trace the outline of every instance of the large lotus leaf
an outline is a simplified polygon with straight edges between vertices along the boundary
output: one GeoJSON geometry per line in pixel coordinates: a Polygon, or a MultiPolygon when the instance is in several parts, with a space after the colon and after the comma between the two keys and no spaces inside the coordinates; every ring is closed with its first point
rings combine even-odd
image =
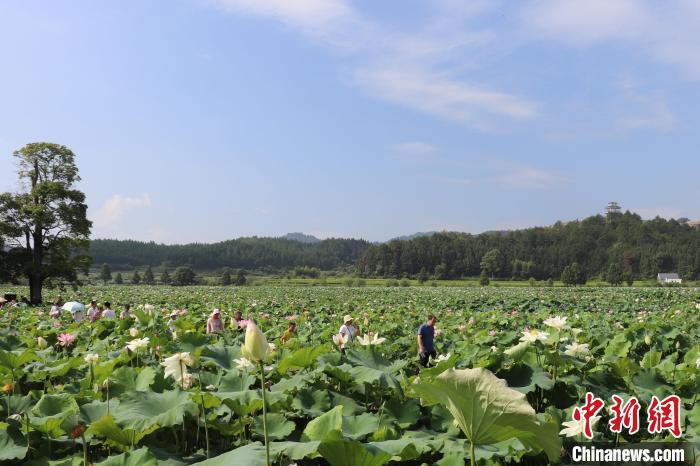
{"type": "Polygon", "coordinates": [[[604,399],[610,399],[613,394],[625,393],[629,390],[624,380],[610,370],[600,370],[586,375],[584,383],[589,387],[591,392],[604,399]]]}
{"type": "Polygon", "coordinates": [[[310,457],[316,454],[320,441],[296,442],[287,441],[285,442],[270,442],[270,448],[271,456],[278,457],[283,456],[293,460],[300,460],[304,458],[310,457]]]}
{"type": "Polygon", "coordinates": [[[26,412],[36,403],[36,399],[31,395],[21,396],[17,395],[13,395],[5,398],[0,404],[0,412],[4,413],[4,417],[8,417],[6,416],[17,413],[22,413],[26,412]],[[10,413],[6,413],[9,403],[9,407],[10,413]]]}
{"type": "Polygon", "coordinates": [[[335,392],[329,391],[330,398],[331,402],[331,406],[336,406],[340,405],[343,406],[343,411],[344,415],[349,416],[362,413],[365,410],[353,399],[335,392]]]}
{"type": "Polygon", "coordinates": [[[666,383],[653,369],[645,369],[636,374],[632,379],[633,387],[638,394],[643,395],[655,395],[661,398],[663,398],[670,394],[673,394],[673,388],[666,383]]]}
{"type": "Polygon", "coordinates": [[[343,406],[337,406],[308,423],[302,435],[302,440],[321,440],[329,431],[341,431],[343,424],[343,406]]]}
{"type": "Polygon", "coordinates": [[[76,455],[71,457],[70,457],[59,460],[50,460],[47,458],[41,458],[37,459],[27,462],[23,463],[23,466],[84,466],[83,455],[76,455]]]}
{"type": "Polygon", "coordinates": [[[37,360],[37,355],[32,350],[16,351],[8,351],[0,350],[0,366],[6,367],[8,369],[13,370],[17,370],[28,363],[37,360]]]}
{"type": "Polygon", "coordinates": [[[518,439],[533,450],[544,450],[550,459],[554,460],[559,457],[561,443],[555,432],[552,436],[550,430],[538,419],[535,412],[527,401],[525,395],[508,387],[505,381],[498,378],[485,368],[476,369],[448,370],[428,383],[417,382],[411,387],[422,399],[423,403],[428,405],[441,404],[448,409],[463,432],[474,445],[487,445],[514,438],[518,439]]]}
{"type": "Polygon", "coordinates": [[[158,466],[158,459],[145,447],[140,449],[123,453],[119,455],[111,456],[104,461],[94,464],[101,466],[158,466]]]}
{"type": "Polygon", "coordinates": [[[5,460],[22,459],[26,456],[28,449],[27,440],[19,430],[11,426],[6,429],[0,429],[0,460],[5,461],[5,460]]]}
{"type": "Polygon", "coordinates": [[[207,392],[203,392],[199,394],[192,394],[190,397],[191,400],[196,403],[202,405],[205,409],[218,408],[221,404],[221,399],[216,396],[212,393],[207,392]]]}
{"type": "Polygon", "coordinates": [[[40,372],[43,372],[47,374],[51,377],[61,377],[66,375],[70,370],[79,368],[84,363],[83,358],[79,357],[72,357],[56,360],[44,365],[40,372]]]}
{"type": "Polygon", "coordinates": [[[271,391],[280,392],[284,393],[297,391],[307,386],[309,382],[313,381],[313,374],[305,373],[298,373],[291,376],[283,378],[277,383],[271,386],[271,391]]]}
{"type": "Polygon", "coordinates": [[[198,466],[231,466],[235,465],[248,466],[266,466],[265,451],[265,447],[258,442],[254,442],[246,445],[218,456],[194,464],[198,466]]]}
{"type": "Polygon", "coordinates": [[[65,433],[60,427],[64,420],[71,416],[79,412],[79,408],[75,400],[70,394],[62,393],[63,394],[44,395],[35,406],[31,409],[32,415],[30,421],[33,427],[39,431],[55,438],[65,433]]]}
{"type": "Polygon", "coordinates": [[[429,450],[426,448],[419,451],[411,440],[403,439],[397,439],[378,442],[371,442],[364,445],[370,450],[375,452],[379,451],[391,455],[393,461],[408,461],[418,458],[423,452],[429,450]]]}
{"type": "Polygon", "coordinates": [[[352,366],[348,364],[344,364],[335,366],[329,364],[323,367],[323,371],[330,376],[338,380],[343,383],[349,383],[353,381],[353,376],[351,372],[352,366]]]}
{"type": "Polygon", "coordinates": [[[110,396],[119,396],[123,394],[136,391],[141,392],[145,392],[149,390],[150,385],[154,382],[156,375],[155,369],[149,367],[145,367],[138,371],[134,368],[125,366],[114,371],[110,378],[110,396]]]}
{"type": "Polygon", "coordinates": [[[632,343],[628,338],[625,333],[619,333],[606,344],[605,351],[605,356],[616,357],[626,357],[629,353],[632,343]]]}
{"type": "Polygon", "coordinates": [[[188,352],[194,355],[199,355],[209,342],[208,338],[204,334],[193,332],[185,333],[181,335],[178,332],[178,342],[180,347],[180,351],[184,352],[188,352]]]}
{"type": "Polygon", "coordinates": [[[525,364],[519,364],[498,373],[498,377],[506,380],[509,387],[522,393],[526,394],[534,391],[537,386],[547,390],[552,388],[554,384],[553,380],[549,376],[540,366],[532,366],[525,364]]]}
{"type": "Polygon", "coordinates": [[[212,365],[217,366],[225,370],[230,371],[236,367],[234,360],[241,357],[241,352],[240,347],[215,345],[216,346],[210,345],[203,349],[200,359],[204,365],[212,365]]]}
{"type": "Polygon", "coordinates": [[[316,390],[302,389],[296,396],[292,402],[292,407],[310,416],[318,416],[327,411],[331,406],[329,394],[326,390],[316,390]]]}
{"type": "Polygon", "coordinates": [[[189,399],[189,393],[178,390],[172,390],[161,393],[147,392],[132,392],[124,394],[119,405],[115,411],[114,417],[119,424],[127,429],[144,430],[153,425],[157,425],[161,427],[167,427],[181,424],[186,413],[195,414],[197,405],[189,399]]]}
{"type": "Polygon", "coordinates": [[[392,398],[385,403],[384,408],[388,419],[395,421],[401,429],[405,429],[416,423],[420,418],[420,410],[419,403],[415,400],[411,399],[407,400],[401,400],[397,398],[392,398]]]}
{"type": "Polygon", "coordinates": [[[505,350],[504,353],[517,362],[521,360],[526,353],[530,345],[526,340],[525,342],[521,342],[514,346],[505,350]]]}
{"type": "Polygon", "coordinates": [[[221,378],[218,390],[219,393],[224,392],[239,392],[248,390],[252,384],[256,383],[256,377],[251,374],[240,375],[235,371],[231,371],[221,378]]]}
{"type": "Polygon", "coordinates": [[[279,372],[283,374],[292,369],[301,369],[309,367],[316,363],[319,357],[328,350],[323,346],[316,346],[314,347],[305,347],[296,351],[290,355],[280,360],[278,367],[279,372]]]}
{"type": "Polygon", "coordinates": [[[365,437],[379,428],[379,419],[376,415],[369,413],[365,413],[358,416],[351,416],[343,418],[342,431],[345,436],[355,440],[359,440],[365,437]]]}
{"type": "Polygon", "coordinates": [[[329,432],[323,439],[318,447],[318,452],[329,462],[331,466],[382,466],[392,459],[392,455],[376,448],[371,450],[358,441],[345,439],[337,432],[329,432]]]}
{"type": "Polygon", "coordinates": [[[97,421],[91,423],[87,431],[88,434],[105,439],[107,443],[120,449],[125,450],[139,443],[142,438],[156,430],[159,427],[155,424],[142,431],[138,431],[131,429],[123,429],[119,427],[111,415],[103,417],[97,421]]]}
{"type": "Polygon", "coordinates": [[[380,386],[391,388],[401,392],[401,385],[395,377],[399,370],[407,364],[407,361],[400,359],[393,363],[384,358],[377,350],[371,346],[365,349],[353,350],[348,353],[348,359],[355,367],[348,369],[354,380],[361,384],[366,383],[370,384],[377,382],[380,386]]]}
{"type": "MultiPolygon", "coordinates": [[[[108,414],[108,402],[96,401],[84,404],[80,406],[80,418],[87,426],[101,419],[108,414]]],[[[109,402],[109,411],[111,412],[115,410],[119,403],[119,399],[111,399],[109,402]]]]}
{"type": "Polygon", "coordinates": [[[661,352],[650,350],[644,356],[641,362],[641,367],[647,369],[652,369],[656,367],[661,362],[662,354],[661,352]]]}
{"type": "MultiPolygon", "coordinates": [[[[294,422],[287,420],[285,416],[279,413],[267,413],[267,419],[268,437],[273,440],[281,440],[286,438],[295,430],[296,426],[294,422]]],[[[262,416],[256,416],[253,420],[252,430],[261,438],[263,437],[264,431],[263,427],[262,416]]]]}

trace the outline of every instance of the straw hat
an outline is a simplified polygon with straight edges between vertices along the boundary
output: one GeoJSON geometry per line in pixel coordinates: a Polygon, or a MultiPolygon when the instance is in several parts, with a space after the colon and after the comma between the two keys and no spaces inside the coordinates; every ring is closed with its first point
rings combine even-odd
{"type": "Polygon", "coordinates": [[[353,320],[353,317],[350,315],[345,315],[343,321],[343,323],[346,323],[353,320]]]}

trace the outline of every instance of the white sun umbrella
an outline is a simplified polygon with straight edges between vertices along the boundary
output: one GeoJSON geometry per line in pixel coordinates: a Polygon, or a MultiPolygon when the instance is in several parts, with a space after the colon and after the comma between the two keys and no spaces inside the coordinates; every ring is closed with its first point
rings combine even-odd
{"type": "Polygon", "coordinates": [[[85,308],[84,304],[77,302],[66,302],[62,307],[63,310],[68,311],[72,313],[79,312],[84,312],[85,308]]]}

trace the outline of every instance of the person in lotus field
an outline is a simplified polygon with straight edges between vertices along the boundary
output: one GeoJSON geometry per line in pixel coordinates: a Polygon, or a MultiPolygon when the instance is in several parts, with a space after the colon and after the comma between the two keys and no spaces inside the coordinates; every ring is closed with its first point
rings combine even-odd
{"type": "Polygon", "coordinates": [[[429,360],[432,356],[433,359],[437,357],[434,345],[435,328],[434,327],[437,320],[436,316],[431,314],[425,323],[420,326],[417,337],[420,361],[421,365],[425,367],[428,366],[429,360]]]}
{"type": "Polygon", "coordinates": [[[111,303],[109,302],[105,302],[104,305],[104,309],[101,314],[101,317],[105,319],[115,319],[116,317],[116,313],[111,307],[111,303]]]}
{"type": "Polygon", "coordinates": [[[284,332],[280,338],[280,341],[283,345],[288,342],[291,338],[293,338],[296,328],[296,323],[294,322],[289,322],[288,327],[288,329],[284,332]]]}
{"type": "Polygon", "coordinates": [[[353,317],[350,315],[345,315],[343,320],[343,324],[340,328],[338,334],[338,338],[344,341],[340,344],[340,348],[343,353],[345,353],[346,348],[351,345],[358,332],[357,328],[353,324],[353,317]]]}
{"type": "Polygon", "coordinates": [[[131,318],[131,312],[130,308],[131,308],[130,304],[124,304],[124,309],[120,312],[119,319],[122,320],[126,319],[131,318]]]}
{"type": "Polygon", "coordinates": [[[99,314],[99,308],[96,301],[92,300],[90,303],[90,307],[88,308],[87,315],[90,322],[93,322],[99,319],[98,312],[99,314]]]}
{"type": "Polygon", "coordinates": [[[224,329],[224,325],[221,319],[221,313],[219,309],[214,309],[207,321],[207,325],[206,332],[208,334],[217,333],[221,333],[224,329]]]}

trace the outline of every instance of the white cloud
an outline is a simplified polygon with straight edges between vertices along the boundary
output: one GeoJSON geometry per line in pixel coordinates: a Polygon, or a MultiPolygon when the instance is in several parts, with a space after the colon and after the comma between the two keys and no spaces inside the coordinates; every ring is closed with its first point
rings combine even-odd
{"type": "Polygon", "coordinates": [[[652,92],[641,90],[639,84],[629,79],[625,79],[620,82],[618,86],[621,90],[624,98],[631,106],[631,109],[627,109],[625,114],[618,117],[614,123],[617,128],[621,130],[648,129],[664,132],[670,131],[678,128],[680,123],[668,104],[665,95],[660,91],[652,92]]]}
{"type": "Polygon", "coordinates": [[[95,224],[99,227],[111,226],[122,220],[127,213],[132,210],[152,206],[151,197],[147,194],[137,197],[124,196],[119,194],[114,194],[98,209],[94,217],[95,224]]]}
{"type": "Polygon", "coordinates": [[[393,31],[359,14],[347,0],[214,0],[216,5],[228,12],[258,16],[274,19],[338,52],[350,54],[357,62],[352,68],[352,82],[373,97],[393,103],[415,111],[482,130],[493,130],[501,120],[525,120],[536,116],[535,105],[526,99],[481,84],[475,79],[465,78],[455,71],[465,66],[465,51],[471,51],[489,37],[489,32],[466,28],[463,23],[452,24],[453,16],[464,20],[487,8],[487,3],[480,3],[471,8],[459,7],[454,1],[444,0],[435,4],[436,16],[425,29],[415,28],[403,33],[393,31]]]}
{"type": "Polygon", "coordinates": [[[502,187],[509,189],[547,189],[555,187],[566,181],[566,177],[554,172],[530,166],[517,165],[505,171],[505,173],[496,175],[492,179],[502,187]]]}
{"type": "Polygon", "coordinates": [[[700,45],[700,0],[681,0],[658,2],[646,0],[588,0],[584,1],[550,0],[530,3],[522,11],[521,20],[527,29],[543,38],[555,39],[564,43],[580,45],[590,45],[613,42],[630,47],[632,52],[648,56],[654,60],[677,66],[691,79],[700,79],[700,54],[696,53],[700,45]]]}

